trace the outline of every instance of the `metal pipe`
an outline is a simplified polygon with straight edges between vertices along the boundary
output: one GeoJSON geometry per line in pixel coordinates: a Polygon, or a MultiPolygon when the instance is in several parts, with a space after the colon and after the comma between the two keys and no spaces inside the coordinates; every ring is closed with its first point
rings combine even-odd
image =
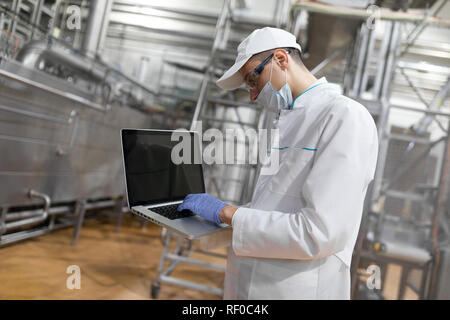
{"type": "Polygon", "coordinates": [[[74,110],[71,113],[69,118],[67,119],[60,118],[37,113],[35,112],[10,107],[2,105],[0,105],[0,110],[1,110],[18,114],[26,116],[37,119],[50,121],[53,122],[64,124],[71,124],[76,113],[74,110]]]}
{"type": "Polygon", "coordinates": [[[125,6],[129,6],[136,9],[137,12],[139,12],[139,9],[149,9],[177,14],[180,15],[191,16],[197,19],[209,19],[215,21],[211,24],[214,24],[217,20],[219,14],[213,13],[206,13],[208,12],[202,13],[194,10],[190,10],[183,8],[182,10],[180,9],[149,4],[140,3],[138,6],[134,1],[114,0],[114,8],[120,5],[125,6]]]}
{"type": "Polygon", "coordinates": [[[379,91],[374,93],[379,95],[377,97],[389,97],[392,89],[391,83],[392,79],[392,71],[395,67],[396,56],[396,50],[398,46],[399,38],[399,31],[400,25],[396,22],[391,22],[389,38],[387,49],[385,56],[384,64],[382,70],[384,72],[378,75],[384,78],[383,79],[379,91]]]}
{"type": "Polygon", "coordinates": [[[347,46],[345,46],[335,51],[332,55],[325,59],[321,62],[315,67],[311,71],[312,74],[315,75],[330,63],[336,59],[343,51],[347,49],[347,46]]]}
{"type": "Polygon", "coordinates": [[[101,36],[105,34],[104,29],[105,25],[104,22],[107,17],[108,13],[108,8],[111,8],[110,4],[111,0],[91,0],[88,19],[86,28],[86,32],[83,41],[81,49],[83,53],[89,57],[94,58],[97,54],[99,45],[101,41],[101,36]]]}
{"type": "Polygon", "coordinates": [[[352,92],[352,96],[359,96],[360,94],[361,78],[363,71],[365,68],[364,62],[366,62],[370,30],[364,27],[360,27],[359,36],[357,40],[359,44],[359,51],[356,58],[356,68],[353,83],[352,92]]]}
{"type": "MultiPolygon", "coordinates": [[[[174,8],[149,4],[139,3],[139,5],[132,1],[115,0],[114,5],[113,12],[120,12],[126,10],[120,10],[120,6],[128,6],[134,9],[132,9],[131,13],[142,14],[146,15],[144,11],[139,9],[148,9],[180,15],[185,16],[189,16],[193,18],[192,21],[198,23],[203,21],[199,19],[207,20],[211,20],[211,25],[216,25],[216,21],[220,16],[220,14],[203,12],[203,13],[194,10],[190,10],[185,8],[181,9],[174,8]]],[[[235,10],[232,17],[232,21],[238,25],[254,27],[261,28],[266,26],[269,24],[274,24],[274,19],[261,19],[239,16],[235,10]]],[[[155,16],[159,17],[162,15],[155,14],[155,16]]],[[[129,10],[125,12],[131,12],[129,10]]]]}
{"type": "Polygon", "coordinates": [[[411,107],[396,105],[390,105],[390,108],[393,108],[407,110],[417,112],[419,112],[431,115],[443,116],[450,117],[450,113],[449,112],[445,112],[432,110],[415,108],[416,107],[411,107]]]}
{"type": "Polygon", "coordinates": [[[72,54],[71,49],[61,45],[55,45],[50,42],[44,41],[31,41],[22,48],[18,54],[17,61],[21,62],[24,66],[39,69],[39,64],[43,61],[47,60],[53,63],[58,63],[66,65],[91,77],[98,81],[104,80],[106,69],[98,66],[93,59],[86,58],[80,55],[76,55],[72,54]]]}
{"type": "MultiPolygon", "coordinates": [[[[37,216],[42,214],[42,210],[31,210],[29,211],[25,211],[7,214],[5,220],[7,222],[19,220],[37,216]]],[[[69,212],[71,208],[70,206],[63,206],[59,207],[49,208],[48,215],[50,216],[64,214],[69,212]]]]}
{"type": "Polygon", "coordinates": [[[212,293],[219,295],[223,295],[223,290],[214,287],[203,285],[193,282],[180,279],[172,277],[165,276],[161,276],[159,281],[178,286],[182,286],[188,288],[205,292],[212,293]]]}
{"type": "MultiPolygon", "coordinates": [[[[330,5],[314,2],[312,1],[298,0],[297,3],[293,4],[291,8],[291,12],[298,9],[316,13],[319,13],[336,16],[346,17],[363,20],[370,18],[373,13],[369,10],[330,5]]],[[[380,10],[379,19],[383,20],[403,22],[421,23],[445,27],[450,27],[450,20],[432,16],[428,17],[422,14],[416,14],[387,10],[380,10]]]]}
{"type": "Polygon", "coordinates": [[[51,205],[51,200],[49,196],[45,194],[38,192],[34,190],[29,190],[28,195],[31,198],[39,198],[44,200],[44,208],[42,213],[40,216],[27,219],[23,220],[16,221],[11,223],[6,223],[4,230],[6,232],[17,229],[32,226],[44,222],[48,218],[50,205],[51,205]]]}
{"type": "Polygon", "coordinates": [[[0,237],[0,247],[1,247],[20,241],[40,236],[47,234],[51,231],[55,230],[73,226],[73,221],[63,222],[59,223],[54,226],[53,230],[50,230],[49,227],[46,227],[35,230],[28,230],[17,232],[0,237]]]}
{"type": "Polygon", "coordinates": [[[390,107],[389,103],[386,98],[382,98],[380,102],[381,104],[380,113],[377,125],[378,129],[379,151],[374,180],[372,199],[379,199],[381,191],[384,171],[385,167],[389,143],[386,130],[389,116],[390,112],[390,107]]]}
{"type": "Polygon", "coordinates": [[[427,262],[432,258],[429,252],[423,248],[415,247],[411,245],[398,242],[384,242],[380,245],[382,249],[377,253],[387,257],[393,257],[401,260],[405,260],[410,262],[419,264],[423,264],[427,262]]]}
{"type": "Polygon", "coordinates": [[[229,13],[229,8],[230,0],[224,0],[220,15],[218,19],[215,32],[214,41],[210,54],[207,65],[207,69],[201,84],[198,101],[197,102],[192,121],[190,130],[195,132],[197,126],[197,122],[200,116],[207,93],[207,88],[210,77],[209,74],[209,68],[213,61],[216,52],[223,40],[225,40],[218,36],[221,30],[225,25],[229,13]]]}
{"type": "Polygon", "coordinates": [[[163,228],[161,236],[161,239],[162,241],[165,233],[167,234],[164,240],[164,241],[163,246],[164,244],[162,256],[158,267],[158,270],[156,282],[160,282],[162,273],[163,273],[165,258],[166,260],[166,256],[168,253],[169,247],[172,236],[172,232],[168,231],[164,228],[163,228]]]}
{"type": "Polygon", "coordinates": [[[158,27],[144,26],[140,24],[136,21],[131,21],[123,19],[120,19],[120,17],[112,17],[111,20],[111,25],[126,25],[128,30],[130,26],[136,29],[144,31],[147,33],[152,32],[156,33],[160,35],[164,34],[172,36],[176,36],[189,39],[192,41],[192,39],[196,39],[210,42],[214,40],[214,37],[206,34],[203,34],[186,31],[174,30],[158,27]]]}
{"type": "MultiPolygon", "coordinates": [[[[21,220],[6,224],[4,222],[0,227],[0,236],[11,230],[28,227],[44,221],[50,216],[55,217],[67,213],[71,210],[71,206],[63,206],[59,207],[49,208],[46,210],[44,207],[44,213],[40,210],[26,211],[8,214],[4,213],[6,216],[5,221],[17,220],[18,219],[27,218],[26,220],[21,220]],[[48,215],[44,218],[45,211],[48,215]],[[41,217],[34,217],[39,214],[41,217]],[[33,217],[29,219],[27,217],[33,217]]],[[[51,228],[47,226],[42,229],[31,231],[15,232],[1,237],[0,242],[0,246],[9,243],[45,234],[59,226],[55,224],[55,228],[51,228]]],[[[116,201],[112,200],[105,200],[86,204],[85,209],[88,210],[98,209],[111,207],[115,205],[116,201]]],[[[29,191],[33,194],[40,195],[47,197],[46,195],[29,191]]],[[[129,208],[123,208],[122,211],[127,212],[129,208]]],[[[72,221],[70,224],[66,224],[63,226],[68,226],[73,225],[72,221]]],[[[51,201],[49,197],[47,201],[51,201]]]]}
{"type": "MultiPolygon", "coordinates": [[[[438,92],[429,106],[426,106],[431,110],[438,110],[445,101],[448,95],[450,88],[450,77],[448,77],[447,82],[438,92]]],[[[435,119],[435,117],[431,115],[424,115],[418,122],[411,126],[411,129],[418,133],[416,134],[422,135],[426,133],[426,131],[435,119]]]]}
{"type": "Polygon", "coordinates": [[[439,246],[438,240],[440,221],[441,217],[448,208],[446,208],[446,203],[448,199],[449,184],[450,166],[450,138],[448,134],[450,131],[450,123],[448,123],[447,136],[445,140],[445,151],[443,155],[442,164],[440,170],[440,176],[438,184],[438,188],[436,196],[434,200],[434,209],[432,223],[432,251],[434,254],[434,261],[431,279],[429,286],[430,292],[434,292],[437,285],[439,264],[441,253],[441,249],[439,246]]]}
{"type": "Polygon", "coordinates": [[[186,257],[168,253],[165,258],[172,260],[173,261],[178,261],[182,262],[196,265],[204,267],[209,268],[215,269],[221,271],[225,271],[226,267],[223,265],[216,264],[186,257]]]}
{"type": "Polygon", "coordinates": [[[20,241],[40,236],[44,235],[52,231],[59,229],[71,226],[73,222],[66,222],[55,225],[55,227],[51,231],[48,227],[42,228],[35,230],[27,230],[6,235],[0,237],[0,247],[1,247],[20,241]]]}
{"type": "Polygon", "coordinates": [[[442,137],[432,142],[428,145],[424,151],[423,151],[417,156],[409,163],[398,170],[391,176],[389,182],[387,183],[381,188],[380,195],[384,195],[388,189],[392,187],[396,181],[397,183],[400,178],[401,178],[413,168],[419,164],[421,159],[426,157],[429,153],[434,147],[435,146],[441,142],[447,140],[447,137],[442,137]]]}
{"type": "Polygon", "coordinates": [[[217,257],[225,259],[227,259],[228,256],[224,254],[220,254],[208,251],[207,251],[200,249],[196,249],[194,250],[196,253],[200,253],[206,255],[217,257]]]}

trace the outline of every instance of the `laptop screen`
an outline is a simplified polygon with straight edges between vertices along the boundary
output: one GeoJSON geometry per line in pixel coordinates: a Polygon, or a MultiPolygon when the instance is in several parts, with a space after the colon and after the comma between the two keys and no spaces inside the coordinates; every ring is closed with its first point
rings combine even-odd
{"type": "Polygon", "coordinates": [[[202,164],[194,164],[194,152],[200,155],[199,143],[194,143],[194,139],[198,139],[198,135],[194,135],[194,132],[183,132],[183,134],[190,135],[191,153],[191,164],[182,163],[177,165],[171,159],[172,148],[181,141],[171,141],[172,131],[133,130],[125,129],[122,132],[122,143],[128,199],[130,207],[141,205],[147,205],[182,200],[189,194],[194,193],[205,193],[202,164]]]}

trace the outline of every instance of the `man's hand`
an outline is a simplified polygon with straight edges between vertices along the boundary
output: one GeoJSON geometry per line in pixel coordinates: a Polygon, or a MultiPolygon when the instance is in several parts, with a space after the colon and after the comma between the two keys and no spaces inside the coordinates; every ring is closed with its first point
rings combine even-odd
{"type": "Polygon", "coordinates": [[[179,206],[177,210],[180,211],[187,209],[204,218],[215,223],[220,224],[223,222],[219,219],[219,214],[224,207],[228,206],[227,204],[217,199],[206,193],[200,194],[190,194],[185,198],[183,203],[179,206]]]}

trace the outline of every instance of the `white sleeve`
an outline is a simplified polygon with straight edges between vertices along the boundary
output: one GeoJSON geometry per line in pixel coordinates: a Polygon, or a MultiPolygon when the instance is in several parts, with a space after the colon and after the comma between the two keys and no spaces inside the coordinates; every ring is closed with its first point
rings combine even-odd
{"type": "MultiPolygon", "coordinates": [[[[235,213],[232,219],[233,232],[232,247],[236,255],[253,257],[306,260],[318,259],[342,251],[351,237],[359,229],[365,192],[369,182],[373,179],[378,151],[377,129],[368,111],[351,109],[347,106],[340,106],[332,111],[325,121],[312,168],[301,191],[306,203],[300,212],[287,213],[275,211],[267,211],[241,207],[235,213]]],[[[365,108],[358,104],[356,108],[365,108]]]]}

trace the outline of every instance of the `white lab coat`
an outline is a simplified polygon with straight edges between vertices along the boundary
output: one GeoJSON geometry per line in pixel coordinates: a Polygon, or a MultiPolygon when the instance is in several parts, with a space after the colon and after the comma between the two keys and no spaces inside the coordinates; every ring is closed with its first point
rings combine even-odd
{"type": "Polygon", "coordinates": [[[233,216],[232,250],[229,251],[225,282],[224,299],[350,299],[350,263],[361,220],[363,204],[368,185],[374,176],[378,151],[378,142],[376,126],[370,114],[364,106],[340,94],[338,87],[322,78],[296,99],[292,110],[282,110],[278,121],[273,120],[273,127],[279,127],[279,171],[273,175],[259,176],[252,199],[248,207],[240,207],[233,216]]]}

